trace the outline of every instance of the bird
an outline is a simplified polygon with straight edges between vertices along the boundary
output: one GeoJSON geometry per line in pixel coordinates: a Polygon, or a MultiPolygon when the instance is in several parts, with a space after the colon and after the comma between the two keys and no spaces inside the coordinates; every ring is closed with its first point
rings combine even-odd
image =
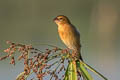
{"type": "Polygon", "coordinates": [[[58,15],[58,16],[54,18],[54,22],[57,24],[58,28],[58,32],[60,37],[63,42],[68,48],[69,49],[75,51],[73,52],[77,54],[75,56],[78,60],[79,58],[82,62],[83,60],[83,59],[81,55],[81,49],[80,38],[80,34],[76,27],[71,23],[67,16],[62,15],[58,15]]]}

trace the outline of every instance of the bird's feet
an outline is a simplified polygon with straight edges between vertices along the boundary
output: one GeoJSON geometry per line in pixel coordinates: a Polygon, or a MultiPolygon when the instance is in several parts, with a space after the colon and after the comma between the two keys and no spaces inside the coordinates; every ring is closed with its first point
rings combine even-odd
{"type": "Polygon", "coordinates": [[[73,50],[72,53],[72,58],[76,59],[74,60],[80,59],[77,57],[79,57],[77,52],[73,50]]]}
{"type": "Polygon", "coordinates": [[[64,49],[62,51],[63,53],[67,53],[71,50],[68,48],[64,49]]]}

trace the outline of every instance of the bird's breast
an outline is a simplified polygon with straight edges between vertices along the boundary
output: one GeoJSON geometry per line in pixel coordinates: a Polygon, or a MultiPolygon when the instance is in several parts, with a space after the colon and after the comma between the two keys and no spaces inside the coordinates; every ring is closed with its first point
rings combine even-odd
{"type": "MultiPolygon", "coordinates": [[[[58,32],[61,39],[66,45],[68,48],[73,49],[77,46],[78,45],[76,45],[78,41],[77,42],[77,37],[74,32],[74,28],[72,26],[68,25],[66,26],[59,26],[58,28],[58,32]]],[[[79,40],[79,39],[78,38],[78,40],[79,40]]],[[[78,44],[79,44],[79,43],[78,42],[78,44]]]]}
{"type": "Polygon", "coordinates": [[[60,36],[60,38],[64,41],[65,40],[66,41],[70,38],[70,34],[71,30],[69,26],[59,26],[58,28],[58,32],[60,36]]]}

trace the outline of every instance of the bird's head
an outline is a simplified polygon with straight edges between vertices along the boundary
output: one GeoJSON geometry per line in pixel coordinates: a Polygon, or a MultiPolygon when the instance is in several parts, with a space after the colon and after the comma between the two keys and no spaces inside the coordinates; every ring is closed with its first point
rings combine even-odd
{"type": "Polygon", "coordinates": [[[66,24],[70,24],[70,23],[69,19],[65,16],[64,15],[61,15],[57,16],[55,19],[54,17],[54,22],[58,25],[66,24]]]}

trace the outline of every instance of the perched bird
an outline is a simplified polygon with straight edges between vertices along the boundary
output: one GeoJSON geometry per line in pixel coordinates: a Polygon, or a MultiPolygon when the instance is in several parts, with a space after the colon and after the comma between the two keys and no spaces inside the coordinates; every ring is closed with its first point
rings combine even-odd
{"type": "Polygon", "coordinates": [[[77,29],[76,29],[74,25],[72,25],[70,21],[67,17],[63,15],[61,15],[57,16],[55,19],[54,17],[54,22],[57,24],[58,28],[58,32],[61,39],[68,48],[74,51],[74,53],[76,53],[75,57],[78,59],[82,60],[83,61],[80,51],[81,47],[80,40],[80,34],[77,29]]]}

